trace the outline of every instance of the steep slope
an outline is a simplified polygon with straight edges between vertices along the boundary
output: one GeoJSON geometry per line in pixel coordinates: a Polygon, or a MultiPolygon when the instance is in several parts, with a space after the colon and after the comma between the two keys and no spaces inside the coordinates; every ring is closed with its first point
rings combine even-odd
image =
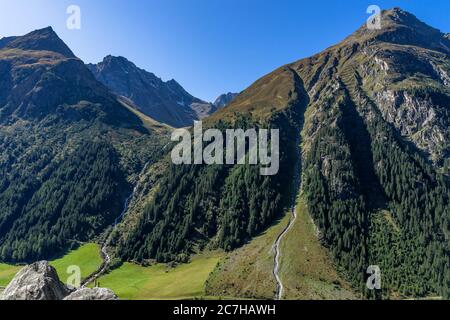
{"type": "MultiPolygon", "coordinates": [[[[235,116],[232,108],[228,117],[220,111],[218,117],[220,124],[209,118],[204,122],[205,127],[216,125],[221,128],[248,126],[284,128],[280,134],[281,144],[285,146],[281,153],[280,173],[275,176],[260,176],[258,166],[229,165],[225,166],[177,166],[169,164],[167,171],[162,178],[149,192],[150,199],[146,199],[139,219],[131,233],[122,238],[118,254],[124,258],[140,260],[156,258],[160,261],[180,259],[196,245],[202,247],[206,245],[217,246],[230,250],[240,246],[252,237],[256,235],[273,221],[288,200],[290,184],[286,182],[292,174],[292,168],[285,164],[294,162],[296,141],[291,138],[299,135],[296,122],[301,117],[299,113],[306,105],[307,101],[303,91],[301,81],[294,72],[286,70],[287,74],[273,91],[274,95],[268,95],[266,100],[269,111],[278,100],[280,112],[252,118],[243,113],[235,116]]],[[[222,110],[228,110],[230,106],[222,110]]]]}
{"type": "Polygon", "coordinates": [[[324,235],[324,241],[331,249],[340,265],[344,266],[355,284],[360,283],[362,288],[367,265],[379,265],[384,275],[383,293],[406,295],[448,294],[448,248],[449,190],[448,178],[440,174],[442,164],[448,160],[450,91],[442,76],[435,69],[449,70],[448,42],[438,31],[423,24],[410,14],[399,9],[383,12],[382,30],[370,31],[363,27],[342,43],[317,56],[291,65],[308,84],[309,95],[313,98],[307,114],[303,136],[304,170],[304,187],[307,192],[309,205],[316,222],[324,235]]]}
{"type": "Polygon", "coordinates": [[[174,80],[165,82],[151,73],[139,68],[124,57],[120,57],[106,56],[103,61],[95,65],[91,64],[87,65],[97,79],[114,92],[131,100],[139,109],[143,113],[158,121],[174,127],[185,127],[193,125],[194,120],[199,120],[211,114],[216,110],[215,106],[211,104],[194,97],[184,90],[183,87],[174,80]]]}
{"type": "Polygon", "coordinates": [[[34,31],[30,33],[23,37],[7,37],[0,40],[0,49],[19,49],[28,51],[32,50],[39,51],[49,51],[60,54],[68,58],[75,58],[75,56],[68,46],[63,42],[59,38],[50,26],[46,28],[34,31]]]}
{"type": "Polygon", "coordinates": [[[17,262],[31,262],[44,258],[50,258],[66,249],[73,243],[90,239],[102,232],[122,210],[124,200],[131,191],[136,174],[157,152],[166,139],[163,128],[156,126],[154,130],[148,121],[142,120],[119,101],[101,84],[96,80],[81,60],[77,59],[50,27],[32,32],[24,36],[7,38],[0,41],[0,146],[2,150],[0,159],[0,261],[17,262]]]}
{"type": "Polygon", "coordinates": [[[278,175],[271,177],[260,177],[255,166],[168,166],[167,173],[161,182],[153,185],[135,222],[133,230],[118,240],[118,255],[126,259],[183,260],[188,253],[208,247],[232,250],[264,230],[291,205],[293,169],[300,160],[302,171],[302,187],[309,211],[320,231],[320,241],[329,250],[342,276],[363,293],[366,289],[367,269],[371,264],[380,266],[383,276],[383,292],[366,292],[368,296],[387,296],[391,297],[440,295],[448,296],[449,266],[449,178],[444,172],[449,160],[449,119],[450,93],[448,82],[450,59],[448,38],[437,30],[427,26],[412,15],[397,8],[382,13],[382,30],[369,30],[364,26],[342,42],[313,57],[284,66],[259,80],[241,94],[228,106],[206,119],[205,127],[228,128],[270,127],[281,129],[281,169],[278,175]],[[301,156],[296,152],[297,138],[301,133],[301,156]]]}

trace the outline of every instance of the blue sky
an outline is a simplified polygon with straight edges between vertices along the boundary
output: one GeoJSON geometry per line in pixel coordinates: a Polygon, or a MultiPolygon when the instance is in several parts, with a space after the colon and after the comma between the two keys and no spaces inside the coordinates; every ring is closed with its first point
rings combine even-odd
{"type": "Polygon", "coordinates": [[[284,64],[312,55],[338,42],[354,31],[365,22],[368,16],[366,10],[369,5],[376,4],[384,9],[398,6],[411,12],[427,23],[446,32],[450,32],[450,0],[406,0],[402,1],[356,0],[343,1],[321,0],[308,1],[298,0],[83,0],[0,0],[0,36],[21,35],[35,29],[51,25],[64,41],[71,47],[75,54],[86,62],[97,62],[109,54],[125,56],[139,66],[167,80],[174,78],[184,86],[187,91],[200,98],[211,101],[220,94],[229,91],[241,91],[263,75],[284,64]],[[66,25],[66,9],[71,4],[80,5],[82,26],[81,30],[67,30],[66,25]]]}

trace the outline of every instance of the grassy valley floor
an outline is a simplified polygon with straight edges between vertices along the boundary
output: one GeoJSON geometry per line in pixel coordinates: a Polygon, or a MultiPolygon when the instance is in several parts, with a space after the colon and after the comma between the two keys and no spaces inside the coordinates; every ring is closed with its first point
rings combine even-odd
{"type": "Polygon", "coordinates": [[[1,291],[1,287],[6,287],[13,278],[16,273],[23,267],[19,266],[16,266],[5,264],[0,264],[0,289],[1,291]]]}
{"type": "Polygon", "coordinates": [[[233,297],[251,299],[273,299],[276,294],[276,282],[273,275],[274,257],[273,245],[276,239],[289,222],[289,216],[287,215],[271,227],[265,232],[241,248],[234,251],[228,254],[221,261],[208,280],[206,288],[206,291],[209,296],[224,297],[233,297]]]}
{"type": "MultiPolygon", "coordinates": [[[[96,244],[91,243],[80,246],[78,249],[71,251],[62,257],[49,262],[57,271],[59,277],[62,282],[66,283],[68,278],[71,274],[66,273],[69,266],[79,266],[81,273],[81,277],[85,278],[99,268],[102,262],[100,254],[100,247],[96,244]]],[[[24,266],[18,266],[6,264],[0,264],[0,287],[5,287],[8,285],[15,275],[24,266]]]]}
{"type": "Polygon", "coordinates": [[[81,278],[84,279],[94,272],[99,269],[99,268],[102,263],[102,259],[100,253],[100,247],[96,244],[91,243],[82,246],[77,249],[70,252],[61,258],[51,261],[50,263],[57,271],[59,277],[62,282],[66,283],[68,278],[71,274],[67,273],[69,266],[78,266],[81,271],[81,278]]]}
{"type": "Polygon", "coordinates": [[[191,262],[171,268],[164,264],[159,264],[148,267],[144,267],[130,263],[124,263],[122,266],[99,278],[98,282],[99,286],[112,289],[121,299],[128,300],[165,300],[198,299],[205,298],[205,284],[210,274],[215,268],[221,257],[219,253],[209,253],[192,257],[191,262]]]}
{"type": "Polygon", "coordinates": [[[317,230],[309,214],[307,206],[304,200],[300,196],[297,206],[297,218],[292,228],[282,242],[281,247],[280,276],[283,282],[284,288],[284,299],[295,300],[330,300],[357,299],[347,282],[341,278],[334,267],[332,260],[328,252],[319,242],[317,230]]]}
{"type": "MultiPolygon", "coordinates": [[[[278,236],[290,222],[288,213],[283,218],[263,233],[241,248],[230,253],[211,252],[193,256],[190,262],[171,268],[164,264],[157,264],[149,267],[145,267],[130,263],[125,263],[118,268],[103,276],[98,281],[99,286],[112,289],[123,300],[147,300],[212,299],[245,298],[250,299],[274,299],[276,294],[276,283],[273,275],[274,257],[273,245],[278,236]]],[[[304,200],[300,197],[297,208],[297,218],[293,226],[283,239],[281,246],[280,275],[284,286],[284,299],[356,299],[357,297],[346,282],[339,276],[326,249],[319,244],[316,230],[304,200]]],[[[66,282],[68,277],[67,267],[75,265],[80,267],[83,279],[98,269],[102,262],[99,245],[95,244],[86,244],[60,258],[50,262],[56,269],[62,282],[66,282]]],[[[0,289],[8,284],[21,267],[4,264],[0,264],[0,289]]]]}
{"type": "MultiPolygon", "coordinates": [[[[297,208],[297,218],[293,226],[283,239],[281,246],[280,275],[284,286],[283,299],[295,300],[302,299],[308,300],[315,299],[354,299],[358,298],[352,291],[349,285],[339,276],[327,251],[319,242],[316,230],[304,200],[300,197],[297,208]]],[[[278,236],[288,224],[290,215],[286,213],[286,216],[265,232],[243,247],[229,254],[222,260],[211,276],[207,283],[207,292],[208,296],[225,297],[232,297],[256,299],[274,299],[276,295],[276,283],[273,275],[274,259],[273,245],[278,236]]]]}

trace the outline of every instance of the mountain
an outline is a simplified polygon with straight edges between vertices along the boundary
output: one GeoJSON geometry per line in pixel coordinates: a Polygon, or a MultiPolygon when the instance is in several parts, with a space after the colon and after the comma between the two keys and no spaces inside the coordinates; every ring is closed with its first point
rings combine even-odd
{"type": "MultiPolygon", "coordinates": [[[[297,194],[305,203],[306,212],[313,220],[320,244],[333,260],[329,267],[346,279],[354,289],[367,297],[410,297],[449,296],[449,208],[450,189],[448,171],[449,166],[450,40],[444,34],[420,21],[410,13],[396,8],[382,12],[382,30],[370,30],[364,25],[345,40],[312,57],[283,66],[255,82],[227,106],[204,120],[204,127],[214,127],[223,131],[227,128],[278,128],[280,132],[280,172],[276,176],[261,177],[257,166],[242,165],[210,166],[188,165],[178,166],[168,165],[158,182],[142,192],[143,204],[134,204],[136,208],[116,241],[116,255],[125,260],[185,261],[187,256],[204,248],[231,251],[241,247],[266,230],[287,212],[297,194]],[[382,291],[371,291],[366,288],[368,266],[380,267],[383,277],[382,291]],[[296,175],[301,175],[301,185],[296,184],[296,175]]],[[[300,241],[287,255],[303,256],[307,246],[300,241]]],[[[250,263],[253,268],[260,268],[263,256],[271,247],[250,263]]],[[[238,276],[245,283],[252,283],[249,269],[238,276]]],[[[300,281],[289,290],[302,286],[301,273],[290,275],[300,281]]],[[[222,264],[217,270],[216,278],[227,271],[222,264]]],[[[217,295],[224,296],[235,292],[221,290],[217,295]]],[[[234,282],[220,287],[233,288],[234,282]]],[[[295,270],[295,264],[282,268],[295,270]]],[[[311,283],[310,292],[319,289],[311,283]]],[[[245,291],[236,294],[249,298],[245,291]]],[[[223,277],[225,284],[231,278],[223,277]]]]}
{"type": "Polygon", "coordinates": [[[124,203],[140,170],[156,156],[167,139],[166,127],[131,109],[94,78],[83,62],[77,58],[51,28],[46,28],[18,37],[11,37],[0,40],[0,146],[2,150],[0,159],[0,260],[10,262],[33,262],[42,258],[51,258],[63,252],[79,241],[87,241],[99,235],[120,215],[124,203]]]}
{"type": "Polygon", "coordinates": [[[37,30],[28,34],[24,37],[7,37],[0,40],[0,49],[14,49],[44,51],[48,51],[61,54],[63,56],[70,58],[75,58],[75,56],[69,48],[56,34],[50,26],[48,28],[37,30]]]}
{"type": "Polygon", "coordinates": [[[223,94],[218,97],[213,104],[218,109],[226,107],[229,104],[239,95],[238,93],[234,93],[228,92],[230,93],[223,94]]]}
{"type": "Polygon", "coordinates": [[[194,97],[184,90],[184,88],[174,80],[165,82],[151,73],[139,68],[134,64],[123,57],[106,56],[103,61],[95,65],[89,63],[87,66],[98,80],[117,94],[125,97],[131,100],[134,105],[143,113],[160,122],[175,127],[184,127],[191,126],[195,120],[199,120],[211,114],[216,110],[215,106],[211,104],[194,97]]]}

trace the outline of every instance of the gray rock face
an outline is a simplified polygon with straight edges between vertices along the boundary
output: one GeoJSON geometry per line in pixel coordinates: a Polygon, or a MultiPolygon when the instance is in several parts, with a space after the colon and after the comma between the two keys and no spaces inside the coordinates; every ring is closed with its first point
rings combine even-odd
{"type": "Polygon", "coordinates": [[[43,261],[24,267],[15,277],[0,296],[0,300],[60,300],[69,294],[69,290],[60,282],[55,269],[51,266],[47,262],[43,261]]]}
{"type": "Polygon", "coordinates": [[[136,107],[142,112],[157,121],[175,127],[183,127],[192,126],[194,121],[203,119],[217,110],[214,105],[197,98],[188,93],[179,83],[174,80],[165,82],[152,73],[137,67],[135,64],[123,57],[106,56],[103,61],[97,64],[88,64],[87,66],[98,80],[115,93],[131,100],[136,107]]]}
{"type": "Polygon", "coordinates": [[[239,94],[238,93],[234,93],[228,92],[230,93],[220,95],[216,100],[215,99],[214,106],[218,109],[223,108],[225,107],[233,101],[239,94]]]}
{"type": "Polygon", "coordinates": [[[63,300],[118,300],[118,298],[112,290],[104,288],[82,288],[72,293],[63,300]]]}
{"type": "Polygon", "coordinates": [[[449,122],[442,107],[436,105],[429,99],[425,99],[414,96],[403,91],[389,91],[377,93],[375,99],[385,120],[395,126],[401,133],[405,137],[416,145],[421,150],[428,154],[433,162],[439,162],[449,151],[446,143],[450,138],[449,122]]]}
{"type": "Polygon", "coordinates": [[[0,295],[0,300],[118,300],[118,298],[112,290],[103,288],[87,288],[75,289],[67,287],[60,281],[56,271],[47,261],[41,261],[25,267],[17,274],[8,286],[0,295]]]}

